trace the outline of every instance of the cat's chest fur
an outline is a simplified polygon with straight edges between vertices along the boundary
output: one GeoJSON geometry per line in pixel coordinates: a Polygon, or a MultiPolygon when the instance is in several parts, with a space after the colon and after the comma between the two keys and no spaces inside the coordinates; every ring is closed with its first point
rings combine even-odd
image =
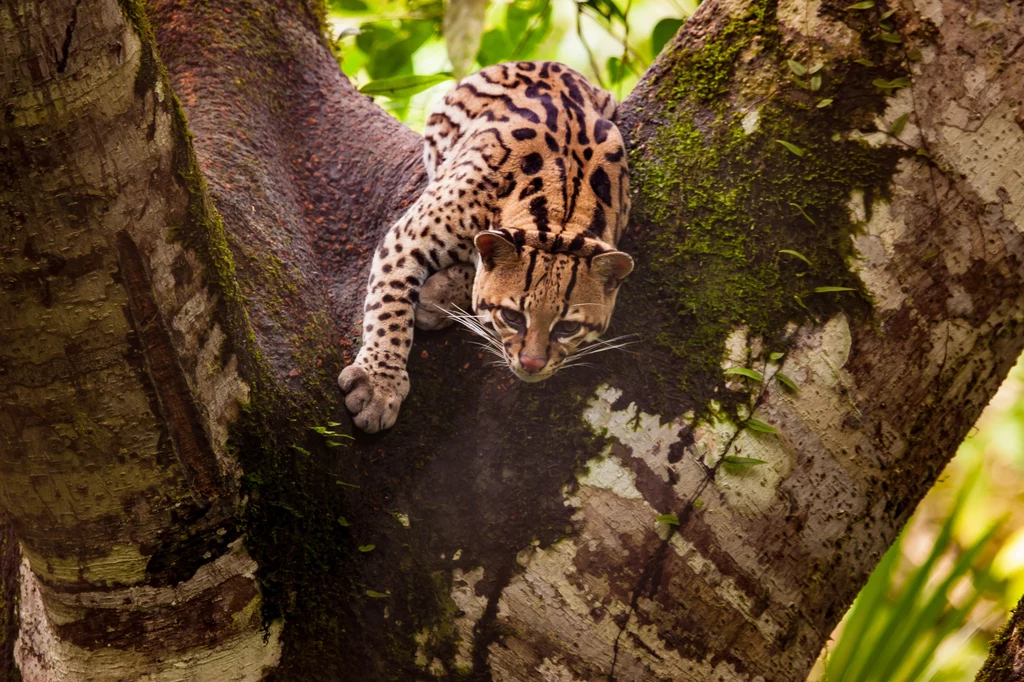
{"type": "Polygon", "coordinates": [[[579,73],[554,62],[521,62],[491,66],[460,81],[428,120],[424,136],[424,156],[429,182],[422,195],[388,231],[374,255],[364,311],[363,344],[355,361],[338,378],[356,425],[369,432],[391,427],[410,386],[405,368],[414,328],[437,329],[458,320],[480,334],[516,375],[529,382],[548,378],[583,344],[595,340],[608,326],[619,282],[632,268],[632,259],[614,248],[626,226],[629,208],[629,178],[624,145],[614,121],[615,102],[610,94],[589,84],[579,73]]]}

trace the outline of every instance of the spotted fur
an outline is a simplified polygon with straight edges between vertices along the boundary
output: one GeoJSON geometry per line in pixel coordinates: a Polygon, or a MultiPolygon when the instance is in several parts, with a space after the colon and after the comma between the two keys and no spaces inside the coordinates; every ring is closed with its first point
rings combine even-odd
{"type": "Polygon", "coordinates": [[[427,121],[424,155],[430,184],[386,234],[374,256],[364,311],[363,345],[353,364],[345,368],[338,379],[357,427],[371,433],[392,426],[410,387],[406,367],[414,328],[437,329],[459,319],[478,332],[518,377],[530,382],[550,377],[582,344],[596,340],[609,324],[619,284],[633,268],[632,259],[614,248],[626,226],[630,203],[628,169],[622,137],[613,121],[616,105],[612,95],[589,84],[578,72],[555,62],[519,62],[492,66],[461,80],[427,121]],[[477,317],[462,313],[471,303],[477,317]]]}

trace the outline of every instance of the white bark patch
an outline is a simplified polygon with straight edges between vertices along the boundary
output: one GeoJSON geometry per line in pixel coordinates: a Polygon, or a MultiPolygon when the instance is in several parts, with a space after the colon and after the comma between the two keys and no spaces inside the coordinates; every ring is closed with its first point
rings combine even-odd
{"type": "MultiPolygon", "coordinates": [[[[622,391],[602,384],[597,390],[595,398],[591,399],[583,413],[583,419],[596,432],[611,436],[630,449],[632,456],[641,460],[665,482],[669,481],[667,453],[670,446],[679,441],[679,434],[685,423],[684,417],[662,425],[660,416],[641,412],[633,402],[623,410],[612,410],[612,405],[622,396],[622,391]]],[[[604,464],[599,458],[589,461],[587,466],[597,473],[587,475],[580,479],[581,484],[605,487],[621,480],[622,473],[617,470],[614,465],[604,464]],[[599,476],[588,481],[583,480],[588,476],[599,476]]],[[[630,486],[620,487],[626,496],[641,496],[632,484],[636,475],[628,471],[630,486]]],[[[609,448],[602,455],[607,455],[609,448]]]]}
{"type": "Polygon", "coordinates": [[[482,617],[486,608],[488,599],[486,595],[476,595],[476,586],[485,574],[482,566],[465,573],[460,569],[454,569],[452,577],[451,599],[463,614],[455,619],[455,625],[460,637],[458,648],[455,660],[457,667],[472,671],[472,654],[474,638],[473,627],[482,617]]]}
{"type": "Polygon", "coordinates": [[[778,485],[789,475],[794,465],[794,454],[786,447],[784,439],[776,435],[756,432],[745,429],[736,434],[736,426],[729,421],[715,421],[711,423],[702,423],[694,431],[695,440],[700,443],[704,453],[704,464],[709,467],[717,465],[724,455],[763,460],[764,464],[751,466],[722,463],[715,476],[714,484],[728,505],[730,511],[746,517],[755,518],[764,516],[777,496],[778,485]],[[732,441],[729,451],[725,452],[726,444],[732,441]]]}
{"type": "Polygon", "coordinates": [[[952,165],[954,169],[986,203],[1002,203],[1004,218],[1014,223],[1018,230],[1024,232],[1024,169],[1024,129],[1014,120],[1020,109],[1020,105],[1007,99],[987,113],[975,131],[966,127],[958,120],[954,123],[939,126],[940,143],[935,152],[952,165]],[[999,189],[1006,193],[1008,201],[1000,197],[999,189]]]}
{"type": "Polygon", "coordinates": [[[759,110],[755,109],[746,114],[741,121],[742,128],[747,135],[753,134],[758,128],[760,117],[759,110]]]}
{"type": "Polygon", "coordinates": [[[642,499],[642,495],[635,486],[636,476],[634,472],[624,467],[616,457],[608,456],[591,460],[587,463],[587,472],[579,477],[580,484],[610,490],[620,497],[627,499],[642,499]]]}
{"type": "MultiPolygon", "coordinates": [[[[851,194],[849,205],[851,213],[864,227],[852,236],[852,242],[860,257],[851,261],[851,269],[857,273],[865,288],[873,297],[876,310],[880,312],[896,310],[903,306],[906,298],[901,286],[891,269],[896,246],[907,232],[907,226],[903,217],[895,208],[896,204],[878,200],[872,206],[871,219],[867,221],[863,191],[857,190],[851,194]]],[[[910,177],[914,170],[914,161],[900,161],[899,170],[893,184],[893,192],[901,197],[901,181],[910,177]]]]}
{"type": "Polygon", "coordinates": [[[914,4],[919,14],[924,18],[934,23],[936,27],[941,27],[945,20],[943,8],[942,0],[915,0],[914,4]]]}
{"type": "MultiPolygon", "coordinates": [[[[128,679],[144,682],[256,682],[262,679],[266,669],[276,666],[280,658],[281,623],[272,623],[266,643],[259,613],[260,597],[256,597],[235,614],[233,632],[208,646],[178,651],[172,648],[163,649],[157,657],[138,651],[111,647],[85,649],[61,639],[54,627],[71,623],[89,608],[121,609],[128,614],[160,606],[172,606],[201,595],[212,587],[239,576],[255,581],[256,563],[250,558],[240,541],[236,541],[225,555],[199,569],[191,579],[174,587],[132,587],[74,594],[56,593],[38,580],[27,560],[22,561],[19,616],[20,630],[15,646],[15,659],[26,682],[117,682],[128,679]]],[[[150,637],[160,637],[159,631],[150,637]]]]}

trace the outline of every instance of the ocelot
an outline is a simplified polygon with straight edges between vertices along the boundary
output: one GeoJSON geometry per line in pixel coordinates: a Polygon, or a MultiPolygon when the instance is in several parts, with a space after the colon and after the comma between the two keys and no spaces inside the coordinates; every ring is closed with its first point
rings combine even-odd
{"type": "Polygon", "coordinates": [[[370,433],[393,426],[410,386],[406,366],[414,328],[438,329],[458,320],[483,336],[489,345],[523,381],[539,381],[551,376],[585,344],[597,340],[609,325],[620,282],[634,269],[631,257],[615,248],[627,224],[630,202],[626,151],[615,121],[616,102],[611,94],[589,84],[580,73],[555,62],[522,62],[493,65],[460,81],[426,122],[424,155],[429,182],[422,194],[388,230],[374,256],[364,309],[363,344],[353,364],[344,369],[338,379],[357,427],[370,433]]]}

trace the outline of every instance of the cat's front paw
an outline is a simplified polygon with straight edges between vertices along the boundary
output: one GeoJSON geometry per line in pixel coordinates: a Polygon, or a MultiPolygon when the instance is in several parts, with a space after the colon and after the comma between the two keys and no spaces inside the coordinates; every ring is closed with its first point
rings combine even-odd
{"type": "Polygon", "coordinates": [[[373,372],[370,367],[360,364],[352,364],[345,368],[339,376],[338,383],[342,390],[346,392],[345,405],[353,417],[353,423],[364,432],[373,433],[389,428],[395,423],[402,402],[409,392],[409,380],[407,372],[403,370],[384,373],[373,372]]]}

